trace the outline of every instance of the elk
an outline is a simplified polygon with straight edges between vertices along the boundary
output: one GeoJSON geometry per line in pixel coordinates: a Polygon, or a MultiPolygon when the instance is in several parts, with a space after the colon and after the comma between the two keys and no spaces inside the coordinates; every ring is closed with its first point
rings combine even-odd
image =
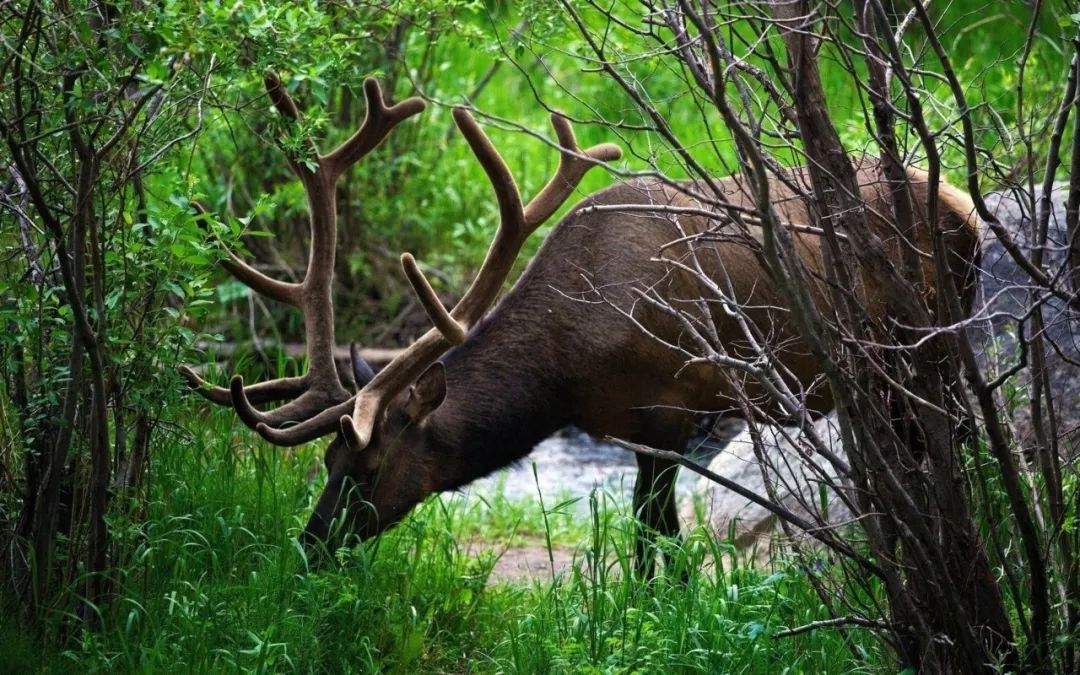
{"type": "MultiPolygon", "coordinates": [[[[309,370],[305,376],[246,385],[236,374],[227,389],[212,386],[187,367],[181,369],[193,388],[215,404],[232,406],[241,420],[273,445],[293,446],[336,434],[325,454],[327,483],[301,537],[308,546],[335,548],[347,532],[366,540],[396,523],[429,494],[455,489],[526,456],[541,439],[570,424],[596,436],[607,436],[681,453],[685,449],[696,411],[737,410],[733,381],[712,364],[689,364],[678,347],[685,331],[675,316],[639,299],[643,289],[673,302],[702,297],[701,277],[682,266],[657,263],[686,256],[693,235],[718,231],[719,226],[693,195],[704,187],[639,178],[598,191],[577,204],[552,231],[514,287],[490,311],[527,237],[557,210],[591,167],[620,158],[620,149],[608,143],[580,150],[568,121],[556,113],[551,119],[560,147],[560,162],[555,175],[531,202],[524,205],[511,172],[469,111],[455,107],[452,117],[491,182],[501,220],[486,257],[460,302],[447,311],[409,253],[401,255],[402,269],[435,326],[369,380],[364,365],[356,362],[358,392],[349,394],[331,356],[334,338],[330,289],[333,275],[334,183],[347,168],[376,146],[396,124],[424,108],[415,98],[387,108],[375,81],[365,81],[368,114],[362,128],[339,148],[311,164],[289,157],[308,194],[311,208],[311,251],[306,277],[297,285],[271,280],[230,255],[228,270],[255,290],[302,309],[306,325],[309,370]],[[289,400],[268,411],[255,406],[289,400]]],[[[754,248],[752,232],[750,238],[716,237],[697,242],[709,255],[697,255],[706,277],[726,279],[749,320],[784,346],[777,356],[792,390],[802,392],[808,409],[823,412],[832,407],[828,388],[820,382],[819,369],[788,319],[785,299],[754,248]]],[[[679,533],[673,494],[675,464],[641,453],[633,501],[646,534],[672,536],[679,533]]],[[[938,225],[948,248],[955,288],[970,289],[979,228],[967,195],[941,183],[938,225]]],[[[857,170],[870,226],[896,261],[900,259],[899,235],[890,221],[890,191],[874,162],[866,160],[857,170]]],[[[804,169],[791,169],[788,180],[771,183],[775,211],[788,223],[810,223],[808,203],[795,190],[809,182],[804,169]]],[[[792,228],[795,250],[809,271],[822,271],[821,237],[809,228],[792,228]]],[[[752,193],[736,178],[714,181],[732,212],[754,212],[752,193]]],[[[736,353],[741,349],[742,334],[732,318],[719,311],[712,315],[714,333],[736,353]]],[[[272,76],[266,88],[277,110],[288,120],[298,120],[297,107],[272,76]]],[[[909,170],[912,202],[926,205],[927,187],[923,174],[909,170]]],[[[646,535],[637,544],[639,570],[652,570],[646,535]]],[[[826,309],[830,298],[821,275],[813,292],[814,302],[826,309]]],[[[923,257],[927,294],[936,287],[928,254],[923,257]]],[[[929,247],[931,227],[918,221],[918,244],[929,247]]],[[[761,393],[749,379],[743,383],[752,397],[761,393]]],[[[870,301],[868,311],[881,313],[883,304],[870,301]]]]}

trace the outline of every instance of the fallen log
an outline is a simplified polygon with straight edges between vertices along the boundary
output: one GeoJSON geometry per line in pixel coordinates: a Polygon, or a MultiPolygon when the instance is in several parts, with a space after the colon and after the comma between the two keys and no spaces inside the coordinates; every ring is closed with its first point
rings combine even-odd
{"type": "MultiPolygon", "coordinates": [[[[193,370],[200,374],[208,370],[209,366],[218,362],[227,362],[239,355],[255,353],[270,355],[281,353],[288,358],[304,358],[306,354],[305,346],[301,343],[281,343],[271,340],[263,340],[257,347],[250,343],[199,341],[195,347],[206,354],[207,358],[200,364],[191,366],[193,370]]],[[[359,354],[376,372],[380,370],[402,352],[402,348],[367,348],[359,348],[359,354]]],[[[349,347],[338,345],[333,350],[334,359],[339,373],[344,374],[343,379],[351,384],[352,380],[349,347]]]]}

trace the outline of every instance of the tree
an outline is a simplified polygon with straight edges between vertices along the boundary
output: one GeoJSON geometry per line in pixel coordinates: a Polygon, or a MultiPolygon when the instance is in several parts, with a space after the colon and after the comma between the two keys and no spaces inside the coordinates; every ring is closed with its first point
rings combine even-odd
{"type": "MultiPolygon", "coordinates": [[[[1065,506],[1075,475],[1053,415],[1055,404],[1041,362],[1052,348],[1044,339],[1044,306],[1053,301],[1066,322],[1075,317],[1074,270],[1063,258],[1048,268],[1046,259],[1048,207],[1067,121],[1076,99],[1076,58],[1056,108],[1037,105],[1050,92],[1025,79],[1024,65],[1037,50],[1045,9],[1035,2],[1022,45],[1014,111],[994,109],[993,101],[968,102],[972,72],[958,73],[928,3],[783,1],[699,3],[649,0],[637,6],[563,2],[568,21],[581,36],[581,58],[624,91],[624,104],[640,121],[606,122],[603,109],[592,111],[597,123],[618,129],[644,129],[664,150],[638,153],[661,179],[678,186],[715,221],[717,226],[695,240],[690,270],[718,236],[760,247],[765,264],[790,298],[790,318],[814,355],[836,401],[842,443],[850,462],[836,491],[859,519],[864,539],[854,552],[820,518],[815,536],[832,546],[856,583],[881,589],[888,603],[888,638],[903,662],[928,672],[972,672],[1001,666],[1045,672],[1076,667],[1068,636],[1075,635],[1080,597],[1074,560],[1078,535],[1065,506]],[[975,282],[926,294],[920,257],[931,260],[940,281],[951,267],[941,230],[928,241],[915,241],[912,222],[919,214],[936,223],[937,197],[924,205],[911,202],[909,165],[923,168],[932,196],[947,171],[959,175],[978,214],[1021,271],[1028,303],[1016,318],[1020,336],[1016,353],[989,363],[976,330],[994,307],[964,307],[975,282]],[[855,175],[860,154],[879,158],[879,180],[889,191],[903,265],[890,264],[883,242],[870,234],[855,175]],[[1008,184],[1042,185],[1022,195],[1039,225],[1024,249],[986,204],[978,177],[1012,175],[1008,184]],[[1034,474],[1023,470],[999,391],[1011,377],[1031,368],[1034,474]],[[781,181],[801,196],[811,212],[810,223],[786,223],[775,213],[769,192],[770,180],[781,181]],[[759,207],[749,216],[732,210],[711,176],[738,172],[759,207]],[[819,237],[826,270],[823,276],[801,264],[790,232],[807,227],[819,237]],[[858,147],[845,137],[825,81],[845,87],[846,119],[872,142],[858,147]],[[700,137],[679,135],[672,117],[682,105],[699,112],[700,137]],[[1012,140],[1020,138],[1023,181],[994,149],[1012,140]],[[887,298],[886,321],[868,320],[868,287],[887,298]],[[814,306],[808,290],[813,283],[825,283],[833,297],[828,313],[814,306]],[[801,185],[791,177],[791,164],[808,166],[809,182],[801,185]],[[1014,528],[1015,544],[1002,540],[1001,516],[1014,528]],[[1017,129],[1002,130],[1004,117],[1015,118],[1017,129]]],[[[703,275],[699,302],[675,303],[643,293],[642,299],[682,316],[689,336],[688,359],[741,360],[755,382],[779,397],[786,420],[803,427],[805,452],[831,456],[809,426],[811,414],[799,392],[789,393],[778,354],[785,347],[748,319],[739,354],[710,334],[708,312],[718,304],[737,317],[750,308],[703,275]]],[[[821,591],[838,616],[837,624],[874,625],[882,612],[840,587],[821,591]]],[[[745,387],[740,411],[754,427],[769,417],[745,387]]],[[[763,457],[763,472],[784,476],[774,462],[794,460],[763,457]]],[[[639,135],[625,130],[624,141],[640,149],[639,135]]]]}
{"type": "MultiPolygon", "coordinates": [[[[13,521],[1,520],[5,585],[15,591],[30,618],[77,598],[80,615],[91,620],[108,592],[110,570],[125,557],[116,532],[140,507],[141,484],[162,412],[176,397],[160,395],[177,387],[166,366],[191,347],[196,335],[180,321],[183,314],[198,315],[210,292],[208,264],[216,257],[183,201],[156,193],[157,180],[186,183],[177,166],[161,176],[161,159],[193,138],[201,129],[207,78],[215,63],[196,63],[154,28],[153,17],[103,3],[70,10],[29,2],[4,5],[2,31],[5,46],[0,63],[0,136],[3,142],[3,203],[5,260],[0,351],[11,421],[4,429],[4,446],[21,454],[21,467],[8,473],[21,479],[21,503],[13,521]]],[[[16,467],[15,457],[3,457],[5,466],[16,467]]]]}

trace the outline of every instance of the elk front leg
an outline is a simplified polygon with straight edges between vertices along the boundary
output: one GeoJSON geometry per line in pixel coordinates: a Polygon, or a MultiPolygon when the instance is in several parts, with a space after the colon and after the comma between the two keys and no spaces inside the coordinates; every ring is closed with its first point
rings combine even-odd
{"type": "MultiPolygon", "coordinates": [[[[656,552],[654,546],[657,536],[678,537],[680,532],[675,499],[675,484],[679,467],[676,462],[657,458],[650,455],[637,454],[638,472],[633,499],[633,508],[639,522],[636,543],[635,569],[644,579],[654,576],[656,552]]],[[[642,432],[636,435],[635,442],[651,447],[682,453],[685,449],[691,427],[691,418],[683,414],[673,415],[669,409],[663,414],[653,413],[643,426],[642,432]]]]}
{"type": "Polygon", "coordinates": [[[633,498],[633,508],[638,521],[636,537],[635,569],[642,578],[650,578],[655,574],[655,547],[656,536],[677,537],[679,532],[674,490],[678,467],[675,462],[637,453],[638,472],[633,498]]]}

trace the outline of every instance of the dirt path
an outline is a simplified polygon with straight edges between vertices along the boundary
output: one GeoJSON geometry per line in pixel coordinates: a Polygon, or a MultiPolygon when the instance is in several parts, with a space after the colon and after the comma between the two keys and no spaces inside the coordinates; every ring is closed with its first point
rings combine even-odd
{"type": "MultiPolygon", "coordinates": [[[[481,556],[493,553],[499,555],[487,580],[489,586],[502,583],[525,586],[535,583],[550,584],[554,578],[566,579],[576,563],[584,567],[582,549],[562,546],[555,546],[549,551],[544,541],[527,541],[506,547],[491,542],[473,541],[470,551],[472,555],[481,556]]],[[[736,555],[737,562],[733,563],[729,557],[725,555],[726,564],[744,565],[749,564],[764,570],[775,570],[774,553],[767,538],[763,538],[759,546],[740,550],[736,555]]],[[[619,575],[619,566],[613,557],[608,560],[608,574],[619,575]]],[[[717,568],[711,558],[704,561],[701,570],[710,574],[717,568]]]]}
{"type": "Polygon", "coordinates": [[[554,547],[550,550],[541,542],[516,545],[505,549],[497,560],[488,579],[488,584],[508,583],[526,585],[536,582],[550,583],[554,577],[564,577],[570,572],[575,560],[575,550],[564,547],[554,547]]]}

